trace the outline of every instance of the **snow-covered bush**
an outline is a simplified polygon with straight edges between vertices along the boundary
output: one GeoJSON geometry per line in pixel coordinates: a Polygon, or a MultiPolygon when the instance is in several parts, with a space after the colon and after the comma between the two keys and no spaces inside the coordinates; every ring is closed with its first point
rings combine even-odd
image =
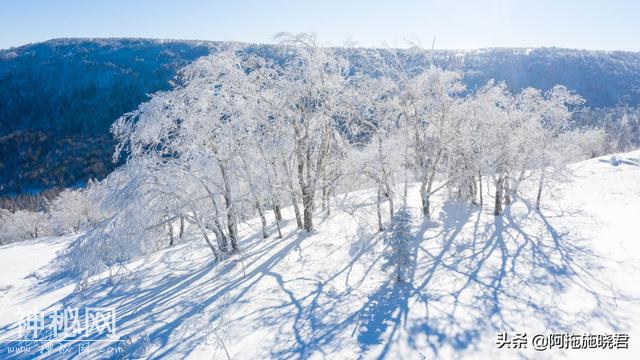
{"type": "Polygon", "coordinates": [[[98,185],[101,198],[99,211],[102,216],[93,227],[88,230],[73,243],[65,254],[66,268],[84,281],[106,270],[117,273],[125,263],[138,256],[159,250],[164,244],[165,234],[163,228],[166,218],[162,210],[168,207],[175,207],[175,203],[171,201],[172,195],[148,197],[149,188],[155,186],[152,182],[158,176],[148,176],[149,172],[142,165],[130,163],[117,170],[98,185]]]}
{"type": "Polygon", "coordinates": [[[76,233],[93,226],[104,216],[99,208],[100,204],[99,191],[96,184],[91,181],[86,188],[78,189],[67,189],[60,193],[51,203],[49,207],[49,212],[48,227],[51,234],[60,235],[76,233]]]}
{"type": "Polygon", "coordinates": [[[411,214],[406,206],[401,206],[397,211],[392,219],[390,228],[385,235],[384,240],[385,248],[384,257],[383,270],[387,271],[392,271],[395,279],[399,282],[404,282],[408,280],[408,273],[414,259],[415,254],[413,253],[414,239],[412,232],[412,219],[411,214]]]}
{"type": "Polygon", "coordinates": [[[23,210],[12,212],[5,209],[0,209],[0,244],[5,244],[48,235],[47,227],[48,214],[43,211],[34,212],[23,210]]]}

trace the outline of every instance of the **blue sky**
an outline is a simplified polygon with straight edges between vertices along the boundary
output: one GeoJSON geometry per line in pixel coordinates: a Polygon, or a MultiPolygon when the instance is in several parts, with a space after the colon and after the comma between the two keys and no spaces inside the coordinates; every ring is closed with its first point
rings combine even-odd
{"type": "Polygon", "coordinates": [[[316,32],[323,43],[339,45],[348,39],[362,46],[392,46],[405,47],[408,41],[418,42],[429,48],[435,36],[435,47],[441,49],[467,49],[485,47],[520,47],[553,46],[588,49],[640,51],[640,0],[511,0],[432,0],[306,1],[265,0],[225,1],[185,0],[179,1],[145,0],[1,0],[0,5],[0,49],[61,37],[139,37],[214,40],[231,40],[266,43],[273,42],[273,35],[279,31],[302,32],[316,32]]]}

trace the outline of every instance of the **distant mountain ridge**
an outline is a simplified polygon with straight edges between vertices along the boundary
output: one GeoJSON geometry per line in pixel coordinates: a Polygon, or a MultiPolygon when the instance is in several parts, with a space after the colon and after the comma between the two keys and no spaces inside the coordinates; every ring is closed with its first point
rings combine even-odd
{"type": "MultiPolygon", "coordinates": [[[[81,184],[90,178],[103,178],[114,168],[111,158],[114,143],[108,131],[112,122],[125,112],[133,110],[153,92],[170,88],[170,81],[179,69],[195,59],[231,43],[207,41],[112,38],[106,39],[57,39],[0,51],[0,195],[20,194],[81,184]]],[[[406,59],[416,67],[426,66],[430,60],[441,67],[465,71],[465,82],[470,90],[483,85],[490,79],[505,81],[513,91],[529,86],[546,89],[556,84],[562,84],[581,94],[589,107],[611,107],[623,103],[633,106],[640,106],[640,52],[593,51],[552,48],[497,48],[461,51],[438,50],[426,57],[406,59]]],[[[376,49],[347,48],[338,50],[350,59],[354,70],[374,72],[364,55],[376,49]]],[[[274,45],[243,44],[249,52],[276,58],[278,47],[274,45]]]]}

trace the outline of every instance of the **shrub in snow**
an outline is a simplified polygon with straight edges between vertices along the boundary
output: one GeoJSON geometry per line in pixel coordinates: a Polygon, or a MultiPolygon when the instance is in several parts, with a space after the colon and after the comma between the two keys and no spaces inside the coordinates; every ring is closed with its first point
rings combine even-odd
{"type": "Polygon", "coordinates": [[[104,194],[100,204],[100,210],[104,217],[75,241],[67,250],[65,255],[66,269],[79,277],[81,286],[87,284],[91,277],[108,270],[110,275],[116,274],[124,269],[124,265],[135,257],[157,251],[164,245],[163,217],[159,209],[163,206],[171,204],[167,198],[151,198],[144,196],[148,189],[145,183],[149,179],[136,173],[129,172],[129,164],[113,173],[99,185],[100,191],[104,194]]]}
{"type": "Polygon", "coordinates": [[[88,228],[96,224],[102,216],[99,210],[98,200],[96,192],[96,187],[92,182],[86,189],[73,190],[69,189],[62,192],[57,198],[53,200],[49,209],[49,214],[48,225],[51,234],[60,235],[75,233],[88,228]]]}
{"type": "Polygon", "coordinates": [[[610,161],[611,165],[616,166],[618,166],[620,163],[620,161],[617,155],[613,155],[612,157],[611,155],[610,161]]]}
{"type": "Polygon", "coordinates": [[[402,282],[407,281],[408,277],[408,270],[413,258],[411,249],[413,240],[411,229],[412,220],[411,215],[406,206],[402,206],[394,215],[391,225],[384,239],[385,247],[383,270],[392,270],[397,281],[402,282]]]}
{"type": "MultiPolygon", "coordinates": [[[[78,278],[78,288],[82,289],[103,275],[111,280],[123,272],[128,273],[125,265],[134,258],[158,250],[153,241],[149,240],[152,236],[142,237],[144,232],[134,229],[128,232],[116,225],[119,219],[111,218],[102,222],[94,228],[89,230],[70,245],[64,254],[65,268],[70,274],[78,278]]],[[[156,239],[161,236],[160,231],[155,230],[156,239]]]]}
{"type": "Polygon", "coordinates": [[[27,239],[40,237],[47,235],[47,214],[44,212],[34,212],[23,210],[19,210],[13,213],[5,209],[0,209],[0,244],[6,244],[27,239]]]}

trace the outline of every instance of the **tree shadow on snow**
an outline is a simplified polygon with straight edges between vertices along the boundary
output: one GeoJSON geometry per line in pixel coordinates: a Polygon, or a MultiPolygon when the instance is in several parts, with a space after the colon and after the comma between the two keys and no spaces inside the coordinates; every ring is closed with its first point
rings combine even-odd
{"type": "Polygon", "coordinates": [[[480,218],[483,214],[466,204],[447,202],[440,215],[443,230],[435,236],[423,237],[419,232],[415,238],[420,239],[417,269],[411,284],[392,285],[386,282],[359,312],[363,326],[358,338],[364,352],[378,344],[374,354],[376,358],[384,358],[393,344],[405,340],[411,349],[422,356],[437,357],[443,346],[455,352],[473,351],[483,336],[505,331],[522,331],[522,323],[532,323],[542,331],[582,332],[597,320],[615,331],[623,330],[627,324],[615,312],[617,305],[616,300],[635,301],[615,291],[597,275],[607,260],[594,253],[586,240],[556,228],[550,218],[570,219],[581,214],[565,210],[537,212],[524,199],[517,199],[526,208],[516,216],[509,205],[501,217],[482,225],[480,218]],[[566,308],[556,300],[570,291],[577,292],[581,299],[587,298],[595,305],[577,309],[566,308]],[[398,336],[396,329],[407,327],[405,337],[398,336]],[[473,227],[472,231],[462,232],[463,227],[473,227]],[[470,221],[474,212],[476,220],[470,221]]]}
{"type": "MultiPolygon", "coordinates": [[[[146,267],[133,277],[111,284],[105,280],[81,292],[74,292],[59,302],[41,311],[47,315],[58,309],[78,309],[80,318],[84,318],[86,308],[117,308],[117,337],[113,338],[104,333],[89,335],[83,333],[77,336],[66,337],[66,340],[77,340],[79,345],[102,342],[121,349],[119,353],[100,353],[100,345],[95,345],[90,352],[80,354],[74,344],[74,350],[66,353],[55,352],[55,358],[68,359],[79,357],[102,358],[161,358],[170,354],[186,356],[198,346],[213,341],[216,348],[223,346],[222,332],[214,333],[218,325],[223,323],[222,315],[228,306],[242,303],[249,290],[269,274],[272,268],[297,247],[308,234],[294,233],[282,239],[271,238],[267,241],[257,240],[246,246],[242,253],[219,263],[215,263],[209,253],[181,264],[171,259],[172,252],[163,252],[157,261],[164,266],[165,273],[157,273],[146,267]],[[106,340],[118,340],[111,343],[106,340]]],[[[25,341],[0,344],[0,352],[5,359],[28,359],[49,356],[53,353],[37,351],[44,344],[31,341],[26,337],[20,337],[25,341]],[[21,353],[8,352],[14,345],[31,347],[33,351],[21,353]]],[[[0,334],[15,334],[20,323],[14,323],[0,328],[0,334]]],[[[37,340],[43,339],[44,334],[40,333],[37,340]]],[[[226,357],[222,351],[218,356],[226,357]]],[[[48,327],[48,320],[43,326],[48,327]]]]}
{"type": "Polygon", "coordinates": [[[589,216],[578,210],[544,209],[542,213],[537,211],[525,199],[517,199],[523,210],[513,213],[510,205],[501,217],[495,217],[467,204],[451,201],[445,202],[439,217],[442,227],[437,227],[431,222],[425,222],[418,228],[415,259],[408,283],[385,282],[371,294],[362,307],[331,328],[319,330],[318,338],[333,336],[351,321],[358,323],[352,334],[356,336],[362,352],[372,357],[385,358],[398,342],[406,341],[409,347],[421,356],[437,357],[444,346],[457,353],[473,351],[483,336],[491,337],[498,331],[522,331],[522,324],[531,323],[541,331],[554,331],[573,332],[593,328],[594,320],[614,331],[624,330],[627,325],[617,312],[617,300],[638,301],[614,290],[597,276],[609,260],[592,251],[588,240],[554,225],[558,218],[570,223],[575,219],[583,219],[589,216]],[[571,291],[583,300],[587,299],[595,305],[576,309],[565,306],[555,300],[567,295],[571,291]],[[488,216],[492,221],[480,221],[488,216]]]}
{"type": "MultiPolygon", "coordinates": [[[[446,201],[437,217],[438,222],[414,222],[416,231],[407,283],[391,281],[373,282],[371,273],[379,270],[381,257],[380,237],[363,230],[335,242],[351,244],[347,252],[350,262],[333,264],[328,273],[306,274],[302,270],[285,272],[279,267],[287,256],[332,258],[331,249],[322,254],[310,253],[319,249],[305,247],[306,233],[291,232],[282,239],[244,239],[242,253],[217,264],[204,255],[184,261],[175,261],[171,252],[161,253],[156,260],[165,273],[144,269],[135,277],[111,286],[101,283],[82,293],[74,293],[50,307],[116,307],[118,314],[118,340],[124,351],[118,354],[98,354],[103,357],[119,358],[187,356],[201,345],[210,343],[214,358],[225,358],[226,346],[237,340],[225,336],[226,328],[244,326],[240,336],[250,337],[254,331],[269,330],[263,346],[271,358],[292,359],[307,358],[314,354],[329,356],[356,341],[362,356],[380,358],[395,357],[396,348],[404,346],[422,356],[437,357],[445,347],[457,353],[473,351],[482,337],[500,331],[519,331],[523,319],[530,319],[543,330],[572,332],[588,330],[591,321],[598,320],[615,330],[625,330],[626,323],[613,311],[616,300],[632,300],[608,287],[597,275],[607,260],[594,253],[586,240],[557,226],[555,220],[586,216],[575,211],[546,209],[539,213],[523,199],[516,199],[522,211],[513,212],[509,205],[503,216],[495,218],[481,209],[456,201],[446,201]],[[570,291],[590,299],[597,305],[582,309],[568,309],[554,300],[570,291]],[[256,306],[240,314],[229,311],[232,307],[250,303],[256,306]]],[[[0,349],[6,359],[27,359],[35,356],[24,354],[5,355],[6,349],[0,349]]],[[[76,352],[56,354],[57,358],[68,359],[81,356],[76,352]]],[[[0,328],[0,334],[15,329],[17,323],[0,328]]],[[[104,335],[94,335],[82,340],[106,340],[104,335]]]]}

